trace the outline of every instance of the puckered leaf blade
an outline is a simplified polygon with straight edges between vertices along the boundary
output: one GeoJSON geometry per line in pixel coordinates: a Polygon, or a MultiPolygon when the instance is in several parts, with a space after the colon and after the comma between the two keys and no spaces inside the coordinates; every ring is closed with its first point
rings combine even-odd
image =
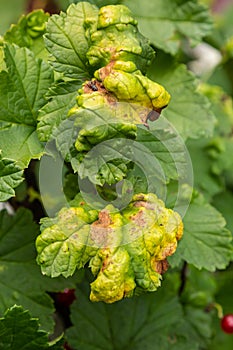
{"type": "Polygon", "coordinates": [[[175,255],[169,259],[172,265],[178,265],[183,259],[199,269],[203,268],[213,272],[217,269],[224,269],[232,259],[232,235],[225,227],[226,223],[223,217],[214,207],[200,199],[196,199],[191,204],[184,218],[184,235],[178,247],[175,255]]]}
{"type": "Polygon", "coordinates": [[[54,56],[55,60],[51,62],[55,70],[64,74],[69,77],[79,79],[88,79],[89,75],[86,54],[89,48],[90,40],[86,31],[87,26],[85,24],[85,20],[97,22],[98,11],[97,7],[86,2],[83,2],[76,5],[72,4],[68,9],[66,14],[62,12],[60,15],[54,15],[49,19],[47,27],[47,32],[45,36],[46,49],[54,56]]]}
{"type": "Polygon", "coordinates": [[[23,176],[22,178],[23,173],[22,169],[13,161],[10,159],[2,158],[0,154],[0,201],[5,201],[7,200],[15,194],[14,189],[15,188],[23,181],[23,176]]]}
{"type": "Polygon", "coordinates": [[[6,211],[0,211],[0,262],[1,266],[0,275],[0,312],[3,313],[8,308],[15,304],[21,305],[25,308],[30,310],[33,317],[39,317],[41,326],[46,330],[52,331],[53,321],[51,317],[54,310],[52,300],[46,292],[49,291],[60,291],[67,287],[74,288],[74,282],[70,280],[56,279],[53,280],[42,276],[39,268],[35,261],[36,252],[35,251],[34,241],[38,233],[38,226],[32,220],[32,214],[27,210],[23,209],[19,209],[14,216],[10,216],[6,211]]]}
{"type": "Polygon", "coordinates": [[[212,21],[206,7],[193,0],[186,1],[186,0],[168,0],[142,1],[138,0],[134,1],[124,0],[123,3],[131,9],[138,20],[140,28],[144,35],[148,37],[155,46],[163,50],[172,54],[176,54],[181,44],[181,39],[185,37],[195,44],[201,41],[203,37],[210,33],[212,26],[212,21]]]}
{"type": "Polygon", "coordinates": [[[41,267],[42,273],[55,278],[60,275],[67,277],[72,275],[76,269],[80,269],[88,263],[93,274],[96,278],[91,284],[91,291],[90,300],[95,301],[103,301],[107,303],[112,303],[126,297],[130,297],[140,292],[147,291],[154,292],[160,286],[161,274],[166,271],[168,267],[166,258],[174,253],[177,246],[177,241],[182,237],[183,225],[178,213],[166,208],[163,202],[155,195],[151,193],[147,194],[140,193],[132,197],[130,202],[121,212],[112,205],[105,206],[99,211],[93,207],[93,200],[85,199],[78,195],[72,202],[72,207],[61,209],[54,219],[46,218],[42,220],[41,235],[37,236],[36,245],[38,254],[37,261],[41,267]]]}
{"type": "Polygon", "coordinates": [[[33,51],[36,56],[47,60],[48,53],[45,49],[44,41],[43,39],[43,35],[45,32],[46,23],[50,14],[44,12],[41,8],[40,10],[35,10],[25,15],[24,14],[21,16],[16,24],[12,24],[8,31],[4,35],[4,39],[6,42],[13,43],[21,47],[26,47],[33,51]]]}

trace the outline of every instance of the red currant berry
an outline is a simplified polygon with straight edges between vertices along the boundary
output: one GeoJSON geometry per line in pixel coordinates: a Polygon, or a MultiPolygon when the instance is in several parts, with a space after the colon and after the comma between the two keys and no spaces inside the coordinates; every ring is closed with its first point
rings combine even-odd
{"type": "Polygon", "coordinates": [[[72,350],[72,348],[68,345],[67,341],[63,346],[65,350],[72,350]]]}
{"type": "Polygon", "coordinates": [[[233,314],[227,314],[226,316],[225,314],[221,321],[221,327],[224,332],[229,334],[233,333],[233,314]]]}
{"type": "Polygon", "coordinates": [[[61,305],[67,307],[68,307],[73,303],[76,298],[75,293],[75,289],[71,289],[67,288],[57,294],[57,302],[61,305]]]}

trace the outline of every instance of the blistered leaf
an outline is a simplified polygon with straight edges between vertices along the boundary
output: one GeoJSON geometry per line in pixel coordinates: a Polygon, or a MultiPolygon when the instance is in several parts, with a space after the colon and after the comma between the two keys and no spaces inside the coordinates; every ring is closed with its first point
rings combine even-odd
{"type": "Polygon", "coordinates": [[[4,40],[10,43],[14,43],[21,47],[26,47],[33,51],[37,57],[47,58],[47,52],[45,51],[45,47],[43,37],[44,32],[45,34],[45,29],[46,23],[50,15],[42,10],[36,10],[26,15],[22,15],[19,20],[17,24],[13,24],[10,28],[4,35],[4,40]]]}
{"type": "Polygon", "coordinates": [[[151,80],[147,77],[142,74],[140,70],[138,70],[133,62],[128,62],[116,61],[115,63],[111,62],[106,66],[100,69],[95,72],[95,77],[100,80],[106,89],[106,90],[111,92],[117,97],[118,101],[123,101],[140,105],[159,112],[168,105],[170,99],[170,95],[163,86],[151,80]]]}
{"type": "Polygon", "coordinates": [[[155,55],[154,51],[150,45],[149,40],[144,37],[137,29],[137,21],[132,17],[132,13],[126,6],[120,5],[110,5],[99,8],[97,31],[93,32],[91,36],[91,45],[87,53],[88,62],[97,69],[108,65],[115,61],[133,62],[138,69],[145,73],[147,68],[151,63],[155,55]]]}
{"type": "Polygon", "coordinates": [[[15,189],[23,180],[23,172],[19,165],[17,165],[15,161],[9,159],[3,158],[0,155],[0,201],[5,201],[9,199],[11,197],[15,195],[14,187],[15,189]]]}
{"type": "Polygon", "coordinates": [[[121,212],[110,205],[100,211],[94,210],[81,199],[72,202],[73,207],[62,209],[54,219],[45,219],[41,234],[37,239],[36,243],[38,254],[37,260],[44,274],[54,277],[61,275],[67,277],[73,274],[76,269],[82,268],[88,261],[95,279],[91,284],[91,293],[90,297],[92,301],[103,301],[110,303],[131,296],[139,291],[155,291],[160,285],[161,274],[168,269],[166,258],[175,252],[177,245],[177,241],[181,238],[183,227],[180,216],[171,210],[165,208],[164,203],[152,194],[139,194],[134,196],[132,202],[121,212]]]}

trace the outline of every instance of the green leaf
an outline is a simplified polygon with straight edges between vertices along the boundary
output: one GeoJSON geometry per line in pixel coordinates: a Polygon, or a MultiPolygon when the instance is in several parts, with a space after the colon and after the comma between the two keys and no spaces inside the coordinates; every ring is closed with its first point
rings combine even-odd
{"type": "Polygon", "coordinates": [[[173,328],[182,316],[182,311],[177,298],[167,288],[166,291],[159,290],[156,294],[149,294],[122,301],[112,305],[107,305],[102,303],[94,304],[89,301],[86,295],[86,291],[78,290],[77,295],[77,301],[71,306],[71,317],[73,325],[66,333],[69,343],[80,350],[103,350],[113,350],[132,349],[137,350],[141,349],[156,350],[166,350],[170,349],[172,341],[169,337],[173,328]]]}
{"type": "Polygon", "coordinates": [[[86,54],[89,48],[90,40],[90,35],[87,31],[88,26],[90,26],[90,22],[97,23],[98,13],[98,9],[97,7],[86,2],[82,2],[77,5],[73,4],[67,9],[67,13],[60,12],[62,13],[59,15],[54,15],[49,19],[47,27],[47,32],[45,35],[45,41],[46,47],[50,53],[54,56],[55,60],[51,62],[55,70],[62,73],[66,76],[77,79],[88,79],[89,75],[86,54]]]}
{"type": "Polygon", "coordinates": [[[197,82],[193,74],[187,70],[186,66],[179,64],[177,65],[170,56],[166,55],[159,51],[157,59],[151,68],[149,73],[148,73],[151,79],[155,79],[167,89],[172,97],[168,107],[161,114],[168,119],[184,140],[188,138],[198,138],[211,136],[213,132],[215,122],[215,118],[210,108],[210,103],[206,97],[197,91],[197,82]]]}
{"type": "Polygon", "coordinates": [[[224,191],[213,197],[212,203],[223,215],[224,213],[224,218],[226,219],[227,227],[233,234],[233,219],[232,212],[233,200],[233,196],[232,192],[228,189],[229,190],[224,191]]]}
{"type": "MultiPolygon", "coordinates": [[[[184,308],[184,316],[182,320],[174,328],[174,332],[178,339],[181,337],[184,339],[185,338],[186,345],[185,349],[189,349],[189,343],[195,349],[209,349],[208,346],[213,335],[212,328],[212,319],[211,314],[206,312],[202,309],[189,306],[184,308]]],[[[179,346],[175,349],[179,350],[179,346]]]]}
{"type": "Polygon", "coordinates": [[[31,52],[25,48],[19,48],[6,43],[4,51],[5,53],[5,60],[8,72],[2,71],[0,74],[0,89],[1,93],[0,110],[1,119],[0,120],[24,125],[35,126],[38,113],[38,110],[46,103],[44,96],[53,80],[53,73],[50,67],[44,61],[35,58],[32,52],[31,52]]]}
{"type": "Polygon", "coordinates": [[[233,149],[233,137],[230,136],[229,138],[217,137],[215,139],[211,140],[207,146],[207,152],[212,159],[212,165],[211,169],[213,173],[214,174],[218,176],[221,174],[225,171],[232,171],[233,167],[232,155],[233,149]]]}
{"type": "Polygon", "coordinates": [[[195,188],[203,194],[208,199],[215,195],[219,193],[223,190],[224,186],[223,182],[219,176],[215,176],[217,175],[212,171],[213,161],[208,154],[207,147],[211,139],[203,139],[201,140],[189,140],[187,143],[188,150],[191,157],[193,170],[194,174],[198,174],[199,175],[194,177],[194,182],[195,188]]]}
{"type": "MultiPolygon", "coordinates": [[[[108,5],[113,5],[119,3],[119,0],[89,0],[85,2],[89,2],[89,3],[97,6],[100,7],[108,5]]],[[[84,1],[82,0],[69,0],[71,4],[72,3],[79,3],[84,1]]]]}
{"type": "Polygon", "coordinates": [[[74,106],[76,99],[78,89],[81,88],[81,81],[73,81],[71,82],[63,82],[55,85],[51,87],[46,95],[46,97],[48,100],[47,104],[40,109],[38,118],[39,124],[38,122],[37,130],[39,137],[40,141],[49,141],[55,129],[59,126],[62,121],[66,119],[69,109],[74,106]]]}
{"type": "Polygon", "coordinates": [[[172,265],[178,265],[183,260],[184,260],[200,269],[204,268],[210,271],[214,271],[217,269],[224,269],[228,265],[232,258],[232,235],[225,227],[225,220],[221,214],[212,206],[204,201],[203,199],[197,198],[191,204],[183,220],[184,224],[184,234],[179,244],[175,255],[169,259],[172,265]]]}
{"type": "Polygon", "coordinates": [[[212,21],[206,7],[198,3],[198,0],[160,0],[148,1],[150,0],[143,1],[137,0],[133,1],[125,0],[122,2],[131,9],[139,23],[140,29],[145,36],[149,38],[154,45],[159,48],[174,55],[178,51],[181,44],[181,41],[184,37],[189,39],[193,45],[201,41],[201,39],[209,33],[212,28],[212,21]]]}
{"type": "Polygon", "coordinates": [[[44,151],[44,146],[40,142],[34,127],[32,126],[22,125],[11,123],[0,126],[0,148],[2,151],[2,156],[15,160],[19,164],[24,168],[27,167],[31,159],[37,159],[41,157],[44,151]]]}
{"type": "Polygon", "coordinates": [[[0,148],[2,151],[2,156],[16,160],[26,167],[32,158],[39,158],[43,152],[43,148],[38,139],[35,129],[39,109],[46,103],[44,96],[53,80],[53,73],[50,67],[44,62],[35,58],[32,52],[25,48],[19,48],[6,43],[5,48],[5,59],[7,70],[0,73],[0,91],[1,95],[0,106],[0,122],[2,122],[0,126],[0,148]]]}
{"type": "Polygon", "coordinates": [[[22,169],[13,161],[10,159],[2,159],[1,154],[0,157],[0,202],[8,200],[11,197],[15,195],[15,193],[14,188],[16,188],[23,180],[23,176],[22,178],[23,173],[22,169]]]}
{"type": "Polygon", "coordinates": [[[33,317],[39,317],[41,326],[46,330],[52,331],[53,323],[51,316],[54,310],[53,301],[46,292],[49,291],[60,291],[67,287],[74,287],[74,283],[72,280],[56,279],[50,279],[42,276],[39,268],[35,260],[36,256],[35,247],[35,239],[38,233],[38,226],[33,222],[31,212],[22,208],[17,211],[15,215],[11,216],[5,211],[0,211],[0,263],[1,267],[0,272],[0,312],[3,313],[8,308],[15,304],[22,305],[24,308],[29,309],[33,317]]]}
{"type": "Polygon", "coordinates": [[[47,350],[51,349],[56,350],[62,349],[62,347],[55,345],[50,347],[48,341],[48,334],[44,331],[39,330],[39,320],[31,317],[30,313],[26,310],[25,310],[20,306],[14,305],[6,311],[4,315],[0,320],[0,349],[19,350],[47,350]]]}
{"type": "Polygon", "coordinates": [[[188,161],[186,147],[183,140],[177,133],[170,123],[167,123],[166,118],[160,117],[157,121],[149,124],[149,129],[139,127],[137,131],[137,136],[136,140],[141,145],[145,146],[148,151],[152,153],[154,157],[154,162],[158,162],[159,166],[161,166],[163,170],[167,180],[172,179],[176,179],[184,177],[185,173],[187,173],[188,161]]]}

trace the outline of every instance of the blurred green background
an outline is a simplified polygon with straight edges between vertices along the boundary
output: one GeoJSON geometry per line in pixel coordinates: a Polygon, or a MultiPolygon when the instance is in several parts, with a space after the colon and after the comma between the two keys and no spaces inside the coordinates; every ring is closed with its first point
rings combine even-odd
{"type": "Polygon", "coordinates": [[[7,30],[11,23],[15,23],[20,15],[24,12],[26,11],[26,1],[24,0],[0,0],[0,34],[2,35],[7,30]]]}
{"type": "Polygon", "coordinates": [[[0,35],[3,35],[8,28],[9,28],[12,23],[16,23],[19,17],[24,13],[28,12],[28,9],[37,8],[46,8],[46,6],[55,9],[56,6],[60,11],[60,9],[65,10],[72,1],[68,0],[0,0],[0,35]]]}

